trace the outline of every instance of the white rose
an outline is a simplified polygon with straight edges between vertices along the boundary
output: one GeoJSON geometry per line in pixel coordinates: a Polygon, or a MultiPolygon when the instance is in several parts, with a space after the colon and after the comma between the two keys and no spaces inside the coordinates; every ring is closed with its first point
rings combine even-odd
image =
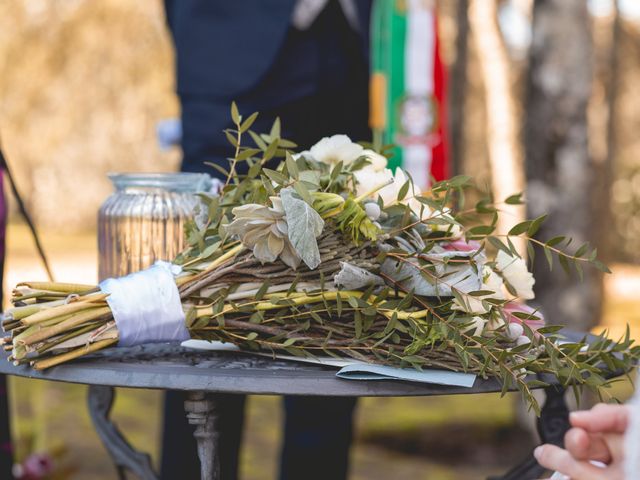
{"type": "Polygon", "coordinates": [[[386,157],[370,149],[366,149],[361,152],[360,156],[366,156],[370,163],[368,167],[372,169],[377,172],[383,171],[387,167],[388,161],[386,157]]]}
{"type": "Polygon", "coordinates": [[[465,294],[461,292],[465,302],[463,305],[456,297],[452,303],[452,310],[463,311],[472,314],[485,314],[489,312],[491,305],[483,302],[484,299],[492,299],[501,300],[505,299],[503,288],[503,283],[502,278],[489,267],[485,265],[483,268],[483,277],[482,290],[491,291],[495,293],[479,297],[465,294]]]}
{"type": "MultiPolygon", "coordinates": [[[[356,180],[356,195],[361,196],[375,188],[388,182],[393,179],[393,175],[390,169],[384,169],[381,171],[376,171],[369,166],[354,172],[354,176],[356,180]]],[[[392,185],[388,185],[379,191],[369,196],[374,200],[380,192],[392,185]]]]}
{"type": "Polygon", "coordinates": [[[504,289],[504,283],[501,277],[488,266],[485,265],[483,268],[483,289],[493,291],[494,293],[493,295],[489,295],[489,298],[500,300],[505,300],[504,289]]]}
{"type": "Polygon", "coordinates": [[[527,266],[524,260],[520,258],[512,256],[499,249],[496,259],[496,264],[497,268],[501,273],[504,278],[516,291],[518,298],[525,300],[532,300],[535,296],[533,290],[535,280],[532,274],[528,271],[527,266]]]}
{"type": "Polygon", "coordinates": [[[362,155],[364,149],[362,146],[351,141],[349,137],[345,135],[334,135],[330,137],[325,137],[312,146],[309,152],[310,156],[316,161],[332,165],[334,165],[342,161],[345,166],[353,162],[362,155]]]}

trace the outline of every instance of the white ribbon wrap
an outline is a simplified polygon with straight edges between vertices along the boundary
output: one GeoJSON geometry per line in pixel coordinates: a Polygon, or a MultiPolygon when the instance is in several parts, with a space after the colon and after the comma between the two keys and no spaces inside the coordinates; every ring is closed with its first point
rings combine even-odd
{"type": "Polygon", "coordinates": [[[148,343],[181,342],[189,339],[190,335],[185,325],[185,317],[174,277],[182,271],[180,267],[167,262],[158,261],[150,268],[118,278],[107,279],[100,283],[101,292],[109,294],[107,302],[112,311],[119,334],[119,346],[130,346],[148,343]]]}

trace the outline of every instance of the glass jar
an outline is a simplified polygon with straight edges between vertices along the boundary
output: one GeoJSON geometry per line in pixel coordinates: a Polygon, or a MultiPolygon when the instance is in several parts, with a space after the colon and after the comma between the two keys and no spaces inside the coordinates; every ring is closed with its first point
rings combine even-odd
{"type": "Polygon", "coordinates": [[[99,210],[98,223],[99,279],[122,276],[149,267],[157,260],[173,260],[185,245],[184,225],[187,220],[193,218],[195,206],[199,203],[196,193],[207,191],[211,188],[211,179],[208,174],[192,173],[119,173],[108,175],[114,186],[115,192],[107,198],[99,210]]]}

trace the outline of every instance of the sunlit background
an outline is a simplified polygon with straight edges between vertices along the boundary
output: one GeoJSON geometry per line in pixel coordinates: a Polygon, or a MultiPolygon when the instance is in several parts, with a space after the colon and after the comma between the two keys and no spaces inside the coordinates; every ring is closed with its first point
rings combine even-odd
{"type": "MultiPolygon", "coordinates": [[[[171,171],[178,168],[180,151],[160,149],[156,136],[157,122],[179,115],[179,105],[174,93],[173,54],[161,0],[3,0],[0,4],[0,140],[24,198],[39,228],[57,280],[90,283],[97,281],[96,210],[112,190],[105,173],[115,171],[171,171]]],[[[518,402],[491,395],[472,398],[406,399],[366,399],[359,405],[357,440],[353,455],[353,480],[399,478],[447,480],[476,478],[502,472],[515,464],[534,442],[519,414],[518,402]]],[[[613,274],[605,281],[605,305],[601,324],[619,334],[629,322],[635,334],[640,334],[640,268],[640,148],[640,1],[619,0],[623,28],[615,48],[620,50],[617,97],[614,172],[611,193],[614,219],[603,226],[611,237],[613,274]]],[[[51,452],[60,458],[59,478],[92,479],[115,478],[115,472],[90,425],[85,408],[85,387],[12,379],[11,391],[19,458],[35,451],[51,452]]],[[[593,90],[589,108],[590,150],[595,162],[607,157],[607,93],[614,7],[613,0],[588,0],[593,22],[593,90]]],[[[242,463],[243,480],[275,479],[280,435],[280,403],[275,397],[251,398],[242,463]]],[[[482,186],[491,184],[487,142],[485,90],[478,66],[484,52],[478,50],[470,32],[462,173],[473,174],[482,186]]],[[[523,102],[531,32],[531,0],[499,1],[498,23],[508,54],[510,81],[517,112],[513,122],[522,130],[523,102]]],[[[119,394],[114,418],[136,446],[158,458],[160,434],[160,394],[146,391],[126,391],[119,394]]],[[[9,228],[5,291],[18,281],[45,278],[30,236],[14,208],[9,228]]],[[[450,68],[456,60],[457,0],[439,1],[445,60],[450,68]]]]}

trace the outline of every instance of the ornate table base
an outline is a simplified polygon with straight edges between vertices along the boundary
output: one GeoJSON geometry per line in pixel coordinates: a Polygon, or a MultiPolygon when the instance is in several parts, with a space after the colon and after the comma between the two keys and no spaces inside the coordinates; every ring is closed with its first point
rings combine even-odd
{"type": "Polygon", "coordinates": [[[194,433],[197,443],[198,454],[201,464],[201,479],[220,480],[220,467],[217,456],[218,448],[217,411],[215,397],[216,396],[202,392],[188,392],[188,398],[185,402],[185,409],[190,424],[196,426],[194,433]]]}
{"type": "MultiPolygon", "coordinates": [[[[153,469],[149,455],[135,450],[111,420],[110,415],[115,396],[115,387],[90,385],[88,393],[88,402],[90,415],[95,428],[117,469],[120,480],[126,480],[125,471],[130,471],[142,480],[156,480],[160,478],[153,469]]],[[[206,480],[220,480],[217,458],[218,432],[216,427],[217,415],[215,395],[198,392],[189,392],[188,399],[185,403],[185,410],[190,424],[195,426],[194,435],[197,441],[198,454],[201,464],[201,479],[206,480]]]]}
{"type": "MultiPolygon", "coordinates": [[[[135,450],[127,441],[109,417],[115,396],[114,387],[93,385],[89,387],[88,401],[90,414],[94,425],[105,447],[109,453],[118,471],[120,480],[125,480],[125,471],[129,470],[143,480],[158,480],[158,476],[152,468],[150,456],[135,450]]],[[[219,464],[217,456],[218,446],[217,413],[215,395],[195,391],[189,392],[185,407],[189,423],[195,426],[194,435],[197,441],[198,454],[201,462],[201,480],[220,480],[219,464]]],[[[549,386],[546,390],[546,400],[538,422],[538,431],[543,442],[562,445],[564,435],[569,428],[568,409],[564,399],[564,389],[549,386]]],[[[531,454],[526,460],[501,477],[493,477],[489,480],[531,480],[539,478],[544,472],[531,454]]]]}
{"type": "MultiPolygon", "coordinates": [[[[537,428],[542,442],[562,446],[564,441],[564,436],[570,427],[569,420],[569,411],[565,401],[565,389],[555,386],[545,388],[546,400],[537,423],[537,428]]],[[[512,469],[503,476],[496,477],[492,477],[488,480],[532,480],[540,478],[546,470],[539,465],[531,453],[522,463],[512,469]]]]}

